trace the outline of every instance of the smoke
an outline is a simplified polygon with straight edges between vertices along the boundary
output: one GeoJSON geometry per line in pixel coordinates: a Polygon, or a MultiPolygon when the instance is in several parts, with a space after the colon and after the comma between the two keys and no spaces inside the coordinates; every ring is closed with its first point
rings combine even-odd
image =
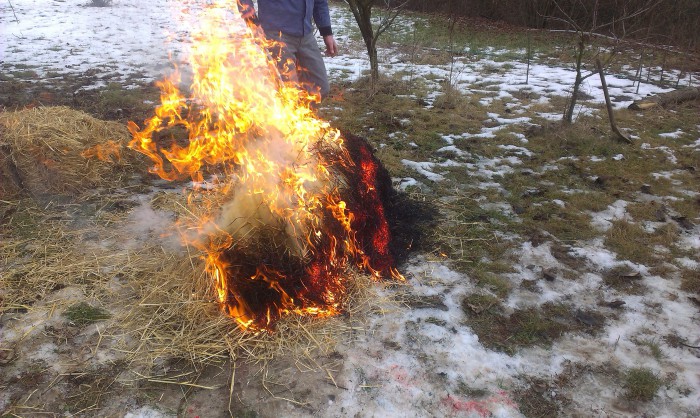
{"type": "Polygon", "coordinates": [[[177,225],[175,221],[175,214],[171,212],[153,209],[146,195],[139,198],[141,204],[133,209],[129,214],[123,232],[132,239],[126,243],[126,247],[138,248],[146,244],[157,244],[168,250],[175,252],[180,252],[184,250],[183,242],[180,236],[177,225]]]}
{"type": "Polygon", "coordinates": [[[319,199],[323,188],[329,187],[327,179],[319,178],[316,170],[320,163],[319,154],[300,147],[301,143],[288,141],[277,130],[272,130],[267,136],[248,145],[247,150],[259,164],[263,162],[268,167],[255,167],[232,177],[233,186],[228,199],[222,206],[215,221],[215,228],[229,235],[235,245],[246,250],[261,247],[275,248],[281,251],[285,251],[298,258],[304,258],[307,254],[311,235],[318,220],[317,210],[322,203],[319,199]]]}

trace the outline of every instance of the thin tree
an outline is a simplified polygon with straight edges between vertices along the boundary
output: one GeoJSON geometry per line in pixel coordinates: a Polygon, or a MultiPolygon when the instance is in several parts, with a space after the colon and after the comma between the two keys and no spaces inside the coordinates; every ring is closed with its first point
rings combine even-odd
{"type": "Polygon", "coordinates": [[[385,12],[380,18],[375,26],[372,21],[372,8],[380,1],[372,0],[345,0],[353,14],[360,30],[363,40],[365,44],[370,62],[370,75],[373,87],[379,78],[379,67],[377,49],[377,41],[381,34],[385,32],[393,23],[401,10],[408,1],[382,0],[385,12]]]}
{"type": "MultiPolygon", "coordinates": [[[[582,83],[587,79],[599,73],[596,69],[585,74],[584,68],[586,55],[594,48],[594,39],[601,37],[608,37],[613,40],[613,48],[607,52],[601,48],[593,52],[593,60],[601,59],[603,68],[607,68],[615,57],[618,48],[624,39],[640,29],[634,30],[634,23],[661,3],[664,0],[622,0],[613,5],[612,9],[604,10],[600,0],[576,0],[570,1],[554,0],[555,14],[547,19],[562,23],[567,28],[575,33],[576,42],[574,61],[575,78],[572,90],[572,94],[564,113],[564,122],[572,124],[575,110],[582,83]]],[[[609,5],[607,1],[602,3],[609,5]]]]}

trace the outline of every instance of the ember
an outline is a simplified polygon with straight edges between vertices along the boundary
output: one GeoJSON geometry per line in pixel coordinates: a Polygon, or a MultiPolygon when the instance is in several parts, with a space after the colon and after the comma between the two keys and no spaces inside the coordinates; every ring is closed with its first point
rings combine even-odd
{"type": "Polygon", "coordinates": [[[329,316],[342,312],[350,278],[355,270],[367,272],[377,279],[390,277],[403,279],[395,268],[390,249],[390,232],[385,215],[385,204],[391,192],[390,179],[364,140],[350,135],[344,137],[310,110],[310,105],[318,100],[293,83],[282,83],[266,52],[266,41],[250,31],[236,15],[235,1],[218,1],[201,15],[202,29],[193,32],[194,43],[189,58],[193,73],[190,93],[187,97],[178,90],[179,74],[161,82],[161,104],[142,129],[130,121],[129,128],[133,136],[130,147],[149,156],[156,165],[151,170],[164,179],[173,180],[189,177],[197,184],[210,184],[207,189],[195,188],[193,195],[216,192],[223,203],[209,210],[210,216],[187,228],[198,230],[198,238],[191,241],[206,252],[206,267],[215,285],[222,308],[243,328],[255,330],[272,329],[276,320],[290,314],[329,316]],[[154,135],[183,127],[189,135],[185,144],[160,145],[154,135]],[[240,21],[240,34],[231,35],[231,24],[240,21]]]}

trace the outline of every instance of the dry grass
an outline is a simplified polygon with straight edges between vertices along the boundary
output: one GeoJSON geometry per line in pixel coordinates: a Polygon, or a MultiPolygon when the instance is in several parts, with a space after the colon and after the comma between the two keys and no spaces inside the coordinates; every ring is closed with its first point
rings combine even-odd
{"type": "Polygon", "coordinates": [[[684,269],[681,274],[681,289],[687,292],[695,295],[700,296],[700,267],[693,269],[684,269]]]}
{"type": "Polygon", "coordinates": [[[538,345],[547,347],[566,333],[575,332],[585,332],[593,335],[604,326],[605,318],[596,312],[575,310],[564,304],[545,303],[538,308],[517,309],[508,314],[498,298],[492,295],[476,294],[467,295],[462,301],[462,310],[466,318],[465,322],[479,337],[479,341],[487,347],[496,350],[512,354],[525,347],[538,345]]]}
{"type": "MultiPolygon", "coordinates": [[[[128,283],[137,293],[115,316],[110,334],[117,342],[116,346],[138,365],[148,367],[169,358],[186,358],[194,365],[198,366],[231,359],[264,364],[280,356],[286,356],[312,359],[320,353],[326,354],[332,351],[344,334],[352,329],[352,323],[339,318],[319,319],[295,316],[286,317],[277,323],[274,332],[263,331],[257,332],[241,331],[233,320],[221,312],[215,298],[211,278],[204,273],[203,262],[199,256],[185,257],[160,253],[154,248],[149,250],[151,256],[135,262],[140,273],[128,283]]],[[[346,304],[348,316],[355,319],[373,310],[370,280],[363,276],[350,276],[351,290],[346,304]]]]}
{"type": "Polygon", "coordinates": [[[666,224],[651,233],[645,231],[641,225],[624,221],[613,221],[610,230],[606,233],[605,244],[610,248],[617,253],[619,257],[638,263],[649,265],[654,265],[662,261],[664,257],[668,257],[668,253],[660,253],[659,248],[667,249],[671,248],[678,236],[678,228],[672,224],[666,224]]]}
{"type": "MultiPolygon", "coordinates": [[[[0,227],[0,313],[4,320],[16,318],[19,325],[27,315],[40,319],[27,329],[21,328],[11,339],[0,342],[0,349],[20,354],[11,362],[27,362],[17,348],[30,341],[35,330],[45,330],[42,319],[61,318],[66,327],[85,326],[98,322],[99,340],[89,347],[94,355],[109,359],[107,365],[94,360],[80,369],[79,378],[70,377],[66,384],[71,388],[65,406],[72,412],[99,410],[114,391],[125,390],[127,386],[179,387],[184,390],[212,388],[211,384],[201,378],[203,370],[209,365],[221,367],[228,363],[256,370],[250,378],[275,379],[274,370],[268,372],[268,365],[281,362],[333,377],[332,365],[318,359],[332,355],[339,344],[364,327],[364,322],[370,314],[380,312],[392,305],[376,293],[379,286],[367,276],[348,273],[349,291],[345,305],[346,315],[334,318],[314,318],[290,316],[279,321],[274,332],[251,333],[240,330],[232,319],[221,312],[214,296],[211,279],[204,271],[201,251],[191,247],[180,250],[164,249],[158,240],[142,242],[135,240],[130,229],[122,227],[130,220],[126,212],[95,223],[84,229],[74,230],[60,217],[62,207],[56,205],[48,210],[20,204],[11,222],[0,227]],[[165,373],[162,367],[175,361],[182,365],[182,374],[165,373]],[[98,237],[110,237],[111,245],[102,240],[83,241],[86,232],[98,237]],[[76,313],[76,303],[89,303],[92,310],[81,309],[76,313]],[[31,238],[21,236],[28,231],[36,232],[31,238]],[[44,234],[35,234],[40,227],[44,234]]],[[[33,401],[14,405],[10,411],[22,415],[29,410],[56,411],[59,404],[37,404],[33,401]]],[[[178,205],[179,198],[161,199],[160,204],[185,216],[185,207],[178,205]]],[[[41,391],[57,378],[48,371],[37,384],[41,391]]],[[[232,389],[236,374],[230,377],[232,389]]]]}
{"type": "MultiPolygon", "coordinates": [[[[64,199],[42,207],[35,200],[20,197],[3,203],[0,211],[0,313],[20,317],[27,311],[48,309],[42,301],[51,300],[51,311],[71,316],[79,301],[99,310],[99,317],[90,317],[86,324],[97,321],[101,324],[99,350],[118,360],[135,380],[196,387],[198,381],[164,378],[156,372],[158,365],[173,359],[183,359],[194,369],[230,361],[252,363],[262,368],[275,359],[285,359],[311,369],[323,367],[316,362],[319,356],[333,352],[339,342],[363,326],[362,322],[370,313],[383,311],[389,302],[378,296],[376,283],[369,278],[351,271],[347,272],[348,291],[344,316],[333,318],[286,317],[278,322],[274,332],[249,332],[239,329],[236,322],[220,311],[211,279],[205,271],[202,250],[189,246],[178,249],[169,248],[158,234],[132,230],[129,211],[134,205],[123,205],[124,192],[91,193],[88,210],[84,192],[89,189],[116,183],[119,177],[137,169],[126,160],[107,162],[81,156],[87,150],[112,139],[123,145],[129,135],[122,125],[103,122],[67,108],[44,108],[0,114],[0,125],[10,136],[4,136],[3,151],[8,151],[2,169],[12,164],[18,171],[22,184],[31,195],[47,193],[83,194],[77,203],[64,199]],[[54,292],[70,287],[71,298],[63,300],[54,292]]],[[[221,203],[219,194],[199,194],[195,205],[186,205],[187,197],[177,192],[162,191],[151,196],[150,208],[174,215],[182,229],[197,224],[221,203]]],[[[22,341],[4,341],[1,348],[13,347],[22,341]]],[[[6,190],[18,184],[2,184],[6,190]]]]}
{"type": "MultiPolygon", "coordinates": [[[[137,159],[135,153],[122,153],[130,137],[125,125],[114,122],[105,122],[94,118],[85,113],[65,107],[40,107],[20,111],[0,113],[0,130],[2,134],[0,141],[0,190],[8,194],[28,192],[32,195],[53,194],[76,194],[98,187],[118,184],[127,174],[124,169],[137,159]]],[[[141,170],[147,166],[140,165],[141,170]]]]}
{"type": "Polygon", "coordinates": [[[0,306],[0,313],[27,309],[33,304],[46,298],[50,293],[72,285],[80,285],[88,292],[92,292],[103,282],[109,280],[102,267],[107,265],[117,267],[110,275],[118,275],[123,268],[124,254],[103,252],[95,253],[74,244],[81,241],[85,230],[71,230],[62,222],[48,219],[49,215],[31,204],[14,213],[5,225],[13,228],[12,234],[6,233],[0,227],[0,236],[2,240],[0,247],[0,267],[3,273],[0,277],[0,296],[3,302],[0,306]]]}
{"type": "MultiPolygon", "coordinates": [[[[274,332],[246,332],[238,328],[235,321],[220,311],[210,277],[204,271],[203,252],[191,247],[179,251],[164,249],[158,240],[139,244],[124,225],[128,222],[128,213],[117,214],[76,231],[60,215],[61,207],[56,206],[47,211],[28,204],[20,206],[0,231],[2,242],[0,249],[0,314],[16,315],[34,309],[39,301],[51,299],[56,312],[71,315],[76,299],[62,300],[53,296],[56,291],[70,287],[100,311],[100,318],[91,318],[102,323],[100,350],[110,353],[132,371],[134,379],[161,383],[162,378],[153,374],[154,367],[172,359],[184,359],[194,369],[231,360],[257,364],[261,369],[274,359],[284,358],[307,364],[307,369],[315,367],[319,355],[331,353],[339,342],[358,329],[368,314],[382,311],[388,302],[376,295],[377,286],[369,277],[348,272],[349,290],[345,306],[346,317],[324,319],[290,316],[278,322],[274,332]],[[83,241],[87,233],[98,238],[94,241],[83,241]],[[109,237],[113,245],[105,245],[100,237],[109,237]],[[35,233],[41,227],[41,236],[35,233]]],[[[176,212],[181,217],[193,216],[181,203],[183,197],[168,199],[158,196],[160,206],[176,212]]],[[[196,381],[165,380],[170,384],[197,385],[196,381]]]]}

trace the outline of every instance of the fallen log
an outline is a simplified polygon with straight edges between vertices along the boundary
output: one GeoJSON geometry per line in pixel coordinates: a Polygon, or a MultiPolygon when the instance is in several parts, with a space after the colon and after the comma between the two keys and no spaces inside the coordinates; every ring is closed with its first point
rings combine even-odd
{"type": "Polygon", "coordinates": [[[665,107],[669,105],[697,99],[700,99],[700,87],[695,87],[693,88],[685,88],[644,98],[640,100],[635,101],[627,107],[628,109],[635,110],[643,110],[658,106],[665,107]]]}

